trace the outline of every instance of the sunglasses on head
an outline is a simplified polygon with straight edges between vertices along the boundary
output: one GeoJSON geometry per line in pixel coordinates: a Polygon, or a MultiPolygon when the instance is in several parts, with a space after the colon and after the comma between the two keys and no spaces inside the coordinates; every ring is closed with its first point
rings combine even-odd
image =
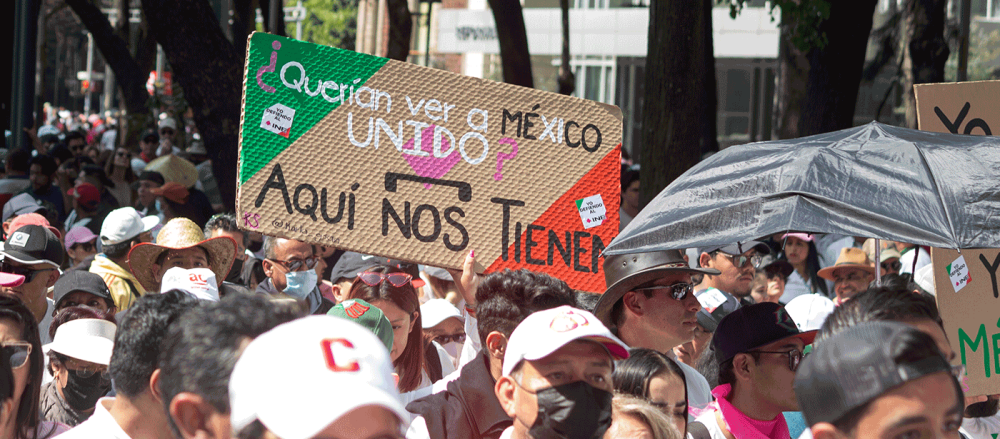
{"type": "Polygon", "coordinates": [[[388,281],[388,283],[395,287],[401,287],[411,282],[412,278],[411,275],[404,273],[390,273],[366,272],[359,273],[358,277],[367,285],[373,287],[377,286],[384,281],[388,281]]]}
{"type": "Polygon", "coordinates": [[[11,342],[13,343],[3,344],[2,348],[5,353],[9,355],[10,361],[10,367],[13,369],[17,369],[24,366],[26,364],[32,350],[31,344],[27,342],[11,342]]]}

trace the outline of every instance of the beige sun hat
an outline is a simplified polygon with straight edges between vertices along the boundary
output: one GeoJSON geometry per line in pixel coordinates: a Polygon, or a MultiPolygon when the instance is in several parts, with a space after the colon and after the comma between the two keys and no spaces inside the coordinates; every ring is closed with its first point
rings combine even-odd
{"type": "Polygon", "coordinates": [[[146,171],[151,171],[160,173],[166,182],[176,182],[187,188],[193,187],[198,180],[198,171],[194,164],[182,158],[172,154],[159,157],[149,162],[144,169],[146,171]]]}
{"type": "Polygon", "coordinates": [[[216,279],[219,284],[226,278],[233,263],[237,247],[236,242],[231,238],[223,236],[209,239],[205,239],[202,229],[189,219],[185,218],[174,218],[165,224],[158,234],[156,243],[144,243],[134,246],[128,254],[128,262],[130,270],[147,291],[159,291],[153,272],[153,266],[164,251],[186,249],[198,246],[204,249],[208,253],[209,267],[215,275],[216,279]]]}

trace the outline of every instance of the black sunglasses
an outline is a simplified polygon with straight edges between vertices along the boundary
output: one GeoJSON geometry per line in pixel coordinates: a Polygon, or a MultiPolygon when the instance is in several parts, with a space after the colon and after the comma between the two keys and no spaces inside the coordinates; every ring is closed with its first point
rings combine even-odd
{"type": "Polygon", "coordinates": [[[8,273],[17,275],[21,275],[25,277],[24,283],[28,283],[32,282],[37,274],[48,271],[52,271],[54,269],[35,269],[23,267],[17,267],[4,262],[0,260],[0,272],[8,273]]]}
{"type": "Polygon", "coordinates": [[[793,350],[785,352],[786,351],[749,351],[762,354],[779,354],[788,356],[788,366],[791,371],[796,371],[804,356],[802,352],[797,349],[793,349],[793,350]]]}
{"type": "Polygon", "coordinates": [[[88,242],[84,243],[77,243],[72,245],[70,249],[76,250],[81,249],[84,251],[91,251],[95,249],[94,243],[88,242]]]}
{"type": "Polygon", "coordinates": [[[445,335],[440,335],[434,338],[433,340],[442,345],[446,344],[452,341],[459,343],[464,343],[466,338],[466,334],[462,333],[461,334],[445,335]]]}
{"type": "Polygon", "coordinates": [[[308,269],[313,269],[316,265],[319,259],[315,258],[309,258],[304,260],[293,260],[289,261],[273,260],[272,261],[280,264],[286,267],[290,271],[297,271],[304,266],[308,269]]]}
{"type": "Polygon", "coordinates": [[[665,289],[669,289],[671,296],[676,300],[683,300],[687,295],[691,293],[694,287],[692,284],[680,282],[670,285],[657,285],[634,289],[637,292],[642,292],[649,291],[651,292],[665,289]]]}
{"type": "Polygon", "coordinates": [[[897,259],[896,261],[886,262],[882,262],[880,265],[883,270],[886,270],[899,271],[901,267],[901,263],[897,259]]]}

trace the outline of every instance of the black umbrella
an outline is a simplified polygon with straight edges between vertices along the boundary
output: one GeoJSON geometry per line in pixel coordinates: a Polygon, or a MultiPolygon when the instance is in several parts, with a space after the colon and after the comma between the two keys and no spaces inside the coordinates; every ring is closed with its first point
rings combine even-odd
{"type": "Polygon", "coordinates": [[[1000,248],[1000,137],[968,136],[917,131],[873,122],[860,127],[796,139],[754,143],[727,148],[691,168],[655,197],[605,249],[607,255],[729,244],[788,231],[865,236],[943,248],[1000,248]]]}

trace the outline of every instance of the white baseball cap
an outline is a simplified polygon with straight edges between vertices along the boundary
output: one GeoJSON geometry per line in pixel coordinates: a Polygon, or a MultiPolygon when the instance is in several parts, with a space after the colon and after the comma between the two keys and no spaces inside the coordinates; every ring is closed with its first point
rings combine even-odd
{"type": "Polygon", "coordinates": [[[203,268],[186,269],[179,267],[173,267],[166,271],[161,282],[160,292],[163,293],[173,289],[178,289],[184,291],[198,299],[212,301],[219,301],[220,297],[215,274],[211,269],[203,268]]]}
{"type": "Polygon", "coordinates": [[[100,237],[102,245],[112,245],[120,243],[133,238],[142,233],[152,230],[161,220],[156,216],[151,216],[141,217],[135,209],[131,207],[124,207],[112,211],[108,214],[103,223],[100,232],[100,237]]]}
{"type": "Polygon", "coordinates": [[[795,323],[799,330],[803,332],[815,330],[819,330],[826,319],[835,309],[835,305],[833,301],[819,294],[804,294],[794,298],[785,306],[785,310],[795,323]]]}
{"type": "Polygon", "coordinates": [[[316,315],[299,319],[277,326],[249,343],[236,363],[229,382],[232,431],[239,431],[258,419],[271,432],[284,439],[311,438],[345,414],[357,408],[374,405],[389,409],[398,416],[404,429],[409,420],[409,415],[400,401],[393,376],[393,370],[388,351],[382,342],[369,330],[349,320],[327,315],[316,315]],[[295,371],[278,373],[274,371],[287,369],[291,364],[295,371]]]}
{"type": "Polygon", "coordinates": [[[422,322],[422,328],[427,329],[437,325],[447,319],[452,317],[456,318],[463,322],[465,321],[458,309],[446,299],[431,299],[420,306],[420,310],[422,322]]]}
{"type": "Polygon", "coordinates": [[[116,325],[110,321],[97,319],[78,319],[63,323],[57,329],[53,341],[42,348],[45,353],[52,351],[77,359],[103,365],[108,365],[112,354],[116,329],[116,325]]]}
{"type": "Polygon", "coordinates": [[[537,360],[547,356],[569,343],[581,339],[594,341],[602,344],[615,359],[625,359],[629,357],[628,346],[610,332],[599,319],[590,312],[565,305],[556,308],[535,312],[519,324],[513,332],[507,345],[502,368],[503,376],[508,376],[522,360],[537,360]]]}

